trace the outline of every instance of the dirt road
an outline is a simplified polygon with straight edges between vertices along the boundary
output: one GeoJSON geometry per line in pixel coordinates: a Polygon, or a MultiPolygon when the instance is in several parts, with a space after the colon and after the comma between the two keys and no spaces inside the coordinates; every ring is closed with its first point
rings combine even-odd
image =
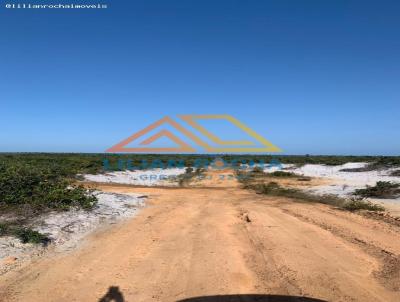
{"type": "Polygon", "coordinates": [[[262,196],[241,189],[234,185],[211,188],[132,188],[120,186],[103,186],[104,191],[142,193],[149,196],[149,205],[131,220],[98,232],[90,237],[79,249],[67,254],[52,256],[0,277],[0,301],[119,301],[178,301],[194,297],[203,297],[186,301],[318,301],[390,301],[400,301],[400,228],[354,214],[333,209],[324,205],[293,202],[287,199],[262,196]],[[223,297],[204,297],[215,295],[234,295],[223,297]],[[311,298],[298,300],[295,296],[303,296],[311,298]]]}

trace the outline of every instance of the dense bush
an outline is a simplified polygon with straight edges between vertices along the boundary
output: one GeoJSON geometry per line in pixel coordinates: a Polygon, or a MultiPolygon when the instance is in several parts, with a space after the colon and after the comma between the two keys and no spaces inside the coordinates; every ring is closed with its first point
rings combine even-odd
{"type": "Polygon", "coordinates": [[[96,198],[87,193],[87,190],[81,186],[76,185],[66,174],[56,169],[52,169],[48,166],[37,166],[16,162],[9,164],[0,163],[0,205],[4,207],[16,207],[27,206],[33,210],[53,209],[64,210],[74,206],[87,209],[91,208],[95,204],[96,198]]]}
{"type": "Polygon", "coordinates": [[[192,166],[198,161],[211,163],[216,158],[221,158],[225,161],[236,165],[242,161],[245,163],[257,163],[262,162],[267,164],[272,161],[290,164],[315,164],[338,165],[344,164],[348,162],[367,162],[379,166],[400,166],[400,156],[326,156],[304,155],[260,155],[256,154],[242,155],[231,155],[225,154],[221,155],[211,154],[114,154],[104,153],[92,154],[62,153],[58,154],[52,153],[0,153],[0,163],[4,163],[7,165],[13,165],[18,162],[33,167],[37,167],[41,168],[45,167],[57,172],[57,174],[67,176],[73,176],[80,173],[97,173],[102,171],[103,165],[103,160],[107,159],[109,162],[109,168],[115,171],[119,169],[118,160],[129,162],[134,166],[141,166],[143,161],[149,163],[157,160],[165,163],[169,160],[177,161],[182,161],[185,166],[192,166]]]}

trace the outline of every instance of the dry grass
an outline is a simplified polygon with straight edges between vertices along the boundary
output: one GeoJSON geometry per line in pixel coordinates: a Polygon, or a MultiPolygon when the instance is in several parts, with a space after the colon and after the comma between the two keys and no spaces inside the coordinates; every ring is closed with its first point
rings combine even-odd
{"type": "Polygon", "coordinates": [[[348,199],[339,197],[335,195],[318,195],[294,188],[283,187],[274,181],[266,183],[263,182],[259,171],[252,171],[250,172],[240,172],[240,179],[243,185],[243,188],[255,191],[256,193],[274,196],[287,197],[299,201],[321,203],[333,206],[350,211],[364,210],[373,211],[385,211],[384,207],[372,203],[361,198],[354,198],[348,199]]]}

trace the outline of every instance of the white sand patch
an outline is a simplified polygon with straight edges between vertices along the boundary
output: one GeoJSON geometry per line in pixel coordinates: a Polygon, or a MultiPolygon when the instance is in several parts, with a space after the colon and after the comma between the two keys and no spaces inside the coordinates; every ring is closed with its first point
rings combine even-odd
{"type": "MultiPolygon", "coordinates": [[[[329,185],[322,185],[308,189],[307,191],[320,195],[329,194],[337,195],[343,197],[351,197],[356,189],[364,188],[368,185],[373,187],[379,181],[386,181],[400,183],[400,177],[389,175],[395,169],[387,169],[359,172],[350,172],[340,171],[343,169],[349,169],[366,167],[367,163],[351,163],[351,162],[343,165],[333,166],[312,164],[308,164],[301,167],[288,167],[288,165],[282,165],[287,169],[294,173],[305,176],[325,178],[329,179],[333,182],[329,185]]],[[[390,199],[368,198],[372,202],[380,204],[384,206],[395,216],[400,216],[400,198],[390,199]]]]}
{"type": "MultiPolygon", "coordinates": [[[[95,208],[89,211],[79,210],[72,210],[64,212],[53,212],[45,214],[39,217],[32,222],[30,227],[35,230],[47,235],[51,240],[50,246],[54,251],[61,251],[70,250],[76,247],[84,237],[98,228],[105,225],[112,224],[135,215],[144,204],[145,197],[138,194],[120,194],[100,192],[95,192],[98,202],[95,208]]],[[[23,244],[17,239],[13,237],[0,237],[0,273],[7,271],[10,267],[14,266],[20,262],[45,252],[46,248],[39,245],[29,244],[23,244]],[[19,261],[11,261],[16,257],[19,261]]]]}
{"type": "Polygon", "coordinates": [[[344,196],[353,193],[356,189],[363,188],[367,185],[374,186],[379,181],[400,182],[400,177],[390,176],[391,169],[360,172],[345,172],[340,170],[345,169],[349,169],[366,167],[367,163],[347,163],[343,165],[333,166],[309,164],[290,170],[297,174],[313,177],[329,178],[334,182],[330,185],[320,186],[312,190],[316,192],[324,194],[334,194],[344,196]]]}
{"type": "Polygon", "coordinates": [[[186,172],[184,168],[169,168],[167,169],[136,170],[134,171],[119,171],[102,174],[87,174],[83,175],[85,180],[94,182],[111,183],[126,184],[148,186],[177,186],[177,184],[174,180],[175,177],[186,172]]]}
{"type": "Polygon", "coordinates": [[[286,170],[290,170],[296,165],[290,164],[281,164],[281,166],[275,165],[270,165],[272,166],[265,165],[264,172],[268,173],[272,173],[277,171],[286,170]]]}
{"type": "Polygon", "coordinates": [[[257,164],[257,163],[253,165],[243,164],[239,165],[242,166],[239,168],[246,171],[250,171],[254,169],[255,168],[262,168],[264,172],[268,173],[272,173],[276,171],[286,170],[290,170],[297,166],[294,164],[257,164]]]}
{"type": "Polygon", "coordinates": [[[106,193],[102,192],[97,194],[98,202],[95,208],[91,211],[77,210],[73,210],[66,212],[55,212],[39,218],[36,223],[34,229],[41,233],[48,234],[52,241],[55,245],[64,249],[69,248],[73,248],[79,240],[103,223],[110,224],[122,219],[133,216],[143,204],[143,199],[137,194],[126,194],[106,193]]]}

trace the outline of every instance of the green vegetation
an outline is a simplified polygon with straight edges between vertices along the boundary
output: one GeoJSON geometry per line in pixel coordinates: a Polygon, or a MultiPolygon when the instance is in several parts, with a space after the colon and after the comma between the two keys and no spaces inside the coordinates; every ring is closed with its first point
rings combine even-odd
{"type": "Polygon", "coordinates": [[[311,164],[340,165],[349,162],[367,162],[379,166],[384,166],[389,167],[400,166],[400,156],[327,156],[305,155],[240,155],[221,155],[181,154],[118,154],[100,153],[96,154],[74,153],[0,153],[0,163],[11,164],[18,162],[22,162],[33,167],[41,167],[46,166],[56,170],[64,175],[74,175],[80,173],[97,173],[102,171],[103,161],[105,159],[109,160],[111,169],[118,170],[118,160],[131,161],[132,166],[141,166],[143,160],[150,163],[156,160],[166,162],[170,160],[178,161],[182,160],[185,166],[193,166],[196,161],[207,161],[211,162],[217,157],[229,162],[235,161],[240,162],[258,162],[263,161],[266,165],[273,159],[285,164],[298,164],[296,165],[311,164]]]}
{"type": "Polygon", "coordinates": [[[254,190],[258,193],[261,194],[291,198],[298,200],[310,202],[321,203],[334,206],[343,209],[350,211],[364,210],[375,211],[384,211],[384,207],[381,206],[362,199],[351,199],[349,200],[332,195],[318,195],[310,193],[305,192],[297,189],[291,188],[286,188],[279,186],[277,183],[271,182],[267,184],[251,185],[247,184],[246,188],[254,190]]]}
{"type": "Polygon", "coordinates": [[[37,211],[43,211],[47,209],[64,210],[74,207],[89,209],[95,204],[96,198],[88,194],[87,190],[81,186],[75,184],[73,179],[69,177],[65,174],[65,170],[60,170],[47,166],[33,166],[15,161],[13,164],[8,164],[0,163],[0,208],[23,208],[25,211],[29,209],[33,213],[37,211]]]}
{"type": "MultiPolygon", "coordinates": [[[[317,195],[294,188],[283,187],[275,182],[264,183],[260,175],[259,171],[255,170],[249,172],[239,171],[237,172],[239,181],[243,184],[243,188],[255,191],[256,193],[260,194],[290,198],[299,201],[321,203],[334,206],[349,211],[365,210],[374,211],[384,211],[383,207],[364,200],[361,198],[357,198],[347,199],[339,197],[335,195],[317,195]]],[[[263,175],[268,177],[268,173],[263,175]]]]}
{"type": "Polygon", "coordinates": [[[8,231],[8,225],[4,223],[0,223],[0,236],[2,236],[7,235],[8,231]]]}
{"type": "Polygon", "coordinates": [[[279,170],[280,171],[275,171],[271,173],[268,173],[268,176],[276,177],[289,178],[297,177],[301,177],[301,176],[296,174],[292,172],[281,171],[279,170]]]}
{"type": "Polygon", "coordinates": [[[360,199],[352,199],[348,201],[343,205],[344,210],[345,209],[351,211],[361,210],[378,211],[384,211],[385,209],[383,206],[367,201],[360,199]]]}
{"type": "Polygon", "coordinates": [[[41,244],[45,245],[49,243],[50,239],[45,235],[26,227],[18,226],[14,224],[8,223],[0,223],[0,236],[14,236],[20,239],[22,243],[26,243],[41,244]]]}
{"type": "Polygon", "coordinates": [[[199,178],[204,174],[205,170],[206,169],[201,168],[197,168],[195,169],[191,167],[187,167],[185,170],[185,173],[183,174],[178,175],[177,178],[179,186],[184,186],[188,184],[195,178],[199,178]]]}
{"type": "Polygon", "coordinates": [[[80,156],[32,154],[0,154],[0,214],[6,213],[19,223],[0,223],[0,235],[11,235],[20,238],[23,243],[44,243],[48,242],[48,237],[28,228],[24,227],[27,221],[36,215],[51,210],[61,211],[70,209],[71,207],[89,210],[96,204],[96,197],[90,194],[90,190],[85,189],[83,186],[77,185],[75,177],[76,173],[97,171],[95,162],[84,155],[80,156]]]}
{"type": "Polygon", "coordinates": [[[297,155],[289,155],[285,156],[275,156],[272,158],[278,159],[280,162],[288,164],[295,164],[299,165],[310,164],[340,165],[350,162],[360,162],[375,163],[380,166],[384,165],[389,166],[400,165],[400,156],[329,156],[307,155],[303,156],[297,155]]]}
{"type": "MultiPolygon", "coordinates": [[[[372,161],[365,161],[369,163],[365,167],[357,168],[353,168],[343,169],[340,171],[347,172],[362,172],[378,170],[382,169],[386,169],[400,166],[400,158],[398,157],[377,157],[372,161]]],[[[400,171],[399,174],[400,176],[400,171]]],[[[397,175],[392,175],[395,176],[397,175]]]]}
{"type": "Polygon", "coordinates": [[[342,206],[344,203],[344,199],[338,197],[334,195],[321,195],[323,196],[313,194],[300,190],[293,188],[289,188],[283,187],[274,182],[270,182],[266,184],[247,184],[245,188],[251,189],[255,191],[260,194],[285,197],[292,198],[304,201],[321,203],[328,204],[336,206],[342,206]]]}
{"type": "MultiPolygon", "coordinates": [[[[370,162],[369,167],[393,167],[400,166],[400,157],[344,156],[315,156],[307,155],[303,156],[239,155],[207,155],[185,154],[66,154],[35,153],[0,153],[0,214],[11,213],[18,219],[26,219],[49,210],[63,211],[75,207],[89,210],[96,204],[96,198],[89,194],[88,190],[76,183],[80,174],[93,174],[105,172],[102,167],[105,159],[108,163],[108,170],[118,170],[133,167],[149,168],[155,160],[164,164],[170,161],[182,164],[186,167],[192,167],[197,163],[209,164],[217,158],[221,158],[229,164],[237,166],[241,163],[247,164],[258,163],[268,164],[272,161],[296,165],[311,164],[339,165],[349,162],[370,162]]],[[[14,226],[12,233],[27,242],[40,241],[45,239],[38,234],[21,227],[17,233],[14,226]]],[[[183,176],[178,179],[180,185],[184,185],[203,173],[202,169],[193,170],[189,168],[183,176]]],[[[303,193],[295,192],[290,189],[275,188],[270,186],[262,189],[269,194],[294,195],[299,196],[303,193]]],[[[270,177],[294,177],[291,172],[279,171],[269,174],[270,177]]],[[[255,168],[250,180],[246,176],[243,180],[250,182],[253,177],[264,177],[264,172],[260,169],[255,168]]],[[[0,236],[5,233],[9,234],[10,229],[5,228],[3,223],[0,227],[0,236]]],[[[390,192],[398,192],[393,187],[390,192]]],[[[369,195],[361,191],[358,193],[369,195]]]]}
{"type": "Polygon", "coordinates": [[[45,244],[47,244],[50,240],[47,236],[31,229],[27,228],[20,228],[22,229],[17,229],[15,232],[16,237],[18,237],[21,241],[23,243],[45,244]]]}
{"type": "Polygon", "coordinates": [[[296,179],[299,181],[311,181],[312,178],[308,176],[301,176],[296,179]]]}
{"type": "Polygon", "coordinates": [[[395,198],[399,196],[400,194],[400,184],[384,181],[378,181],[375,186],[366,186],[366,188],[362,189],[358,189],[353,193],[356,195],[364,197],[388,198],[395,198]]]}
{"type": "MultiPolygon", "coordinates": [[[[244,178],[253,178],[251,179],[258,178],[297,178],[297,180],[302,181],[310,181],[311,179],[310,177],[299,175],[292,172],[289,172],[280,170],[268,173],[264,172],[260,167],[256,167],[252,169],[251,173],[244,172],[240,175],[244,178]]],[[[239,175],[242,172],[238,171],[239,175]]]]}

